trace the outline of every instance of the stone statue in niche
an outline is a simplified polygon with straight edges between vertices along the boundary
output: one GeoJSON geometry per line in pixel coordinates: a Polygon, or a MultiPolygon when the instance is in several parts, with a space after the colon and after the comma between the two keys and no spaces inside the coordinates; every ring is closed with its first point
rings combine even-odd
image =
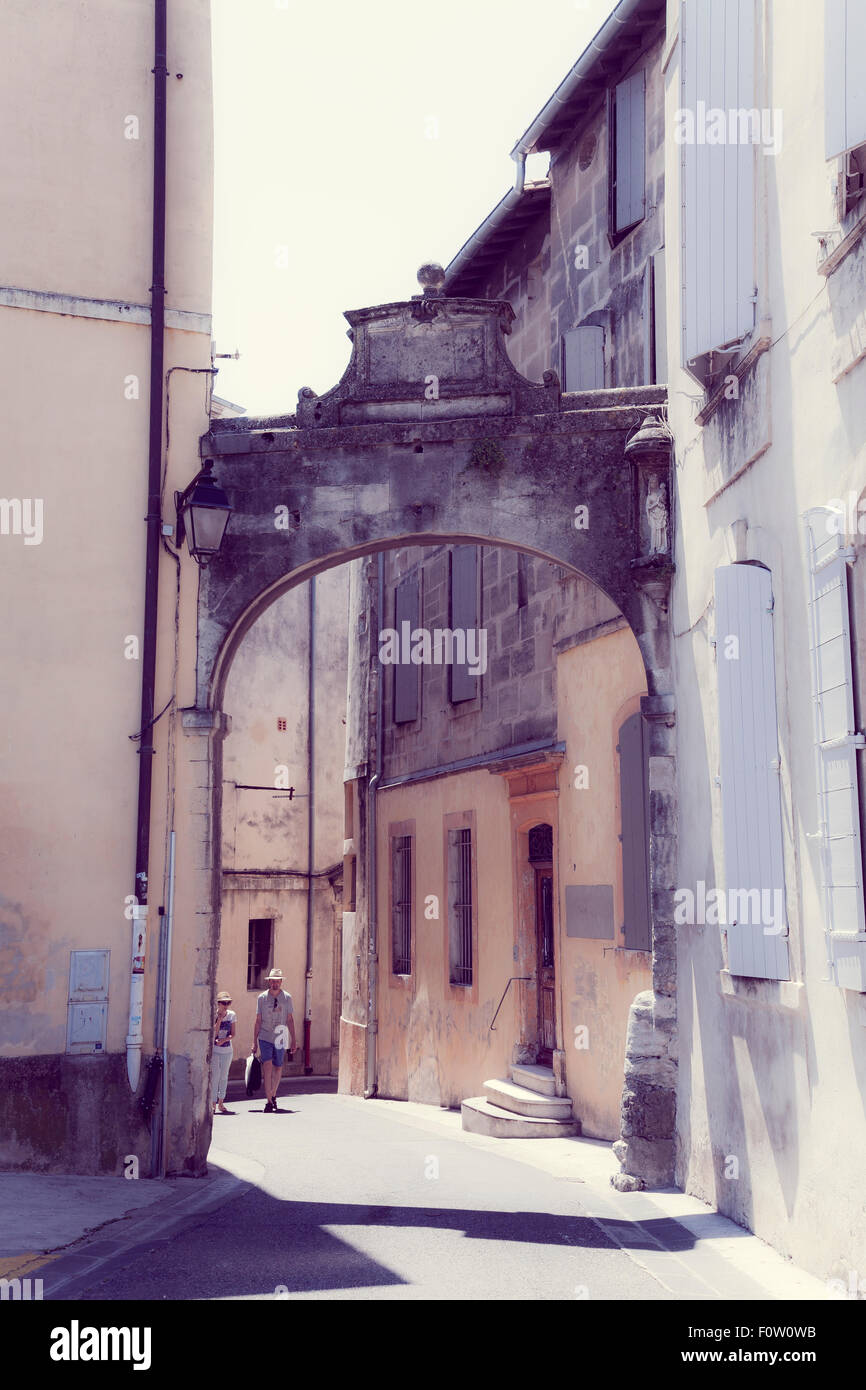
{"type": "Polygon", "coordinates": [[[645,507],[650,533],[649,554],[667,554],[669,549],[669,519],[666,482],[660,482],[657,473],[649,476],[645,507]]]}

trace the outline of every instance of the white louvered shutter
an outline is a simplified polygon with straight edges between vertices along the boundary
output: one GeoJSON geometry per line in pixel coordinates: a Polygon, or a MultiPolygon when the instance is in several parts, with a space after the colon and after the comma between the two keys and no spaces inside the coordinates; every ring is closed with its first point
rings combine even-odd
{"type": "Polygon", "coordinates": [[[684,366],[708,353],[739,342],[753,330],[755,319],[755,166],[758,147],[752,143],[698,144],[705,123],[697,117],[714,109],[724,111],[730,135],[729,112],[755,109],[755,0],[681,0],[680,108],[693,114],[696,140],[681,144],[683,342],[684,366]]]}
{"type": "Polygon", "coordinates": [[[812,689],[814,706],[820,838],[826,927],[831,936],[831,957],[839,985],[863,990],[864,924],[863,876],[860,833],[857,748],[863,746],[863,736],[856,732],[848,598],[848,555],[841,533],[841,519],[824,507],[807,512],[805,519],[810,578],[812,689]]]}
{"type": "Polygon", "coordinates": [[[827,159],[834,158],[866,142],[866,56],[866,5],[863,0],[825,0],[825,151],[827,159]]]}
{"type": "Polygon", "coordinates": [[[731,974],[770,979],[789,979],[776,700],[771,575],[765,568],[736,563],[715,570],[716,653],[719,700],[720,762],[725,871],[724,882],[729,906],[732,894],[758,893],[762,911],[734,912],[750,921],[727,922],[728,961],[731,974]],[[768,931],[775,904],[782,903],[782,931],[768,931]]]}

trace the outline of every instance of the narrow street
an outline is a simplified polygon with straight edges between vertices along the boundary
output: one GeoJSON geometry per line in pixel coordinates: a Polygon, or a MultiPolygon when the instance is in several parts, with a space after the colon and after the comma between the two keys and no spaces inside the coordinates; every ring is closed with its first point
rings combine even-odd
{"type": "Polygon", "coordinates": [[[215,1118],[211,1168],[234,1173],[246,1185],[216,1210],[192,1216],[174,1233],[129,1249],[71,1294],[87,1300],[149,1300],[289,1298],[451,1300],[657,1300],[808,1297],[815,1293],[793,1291],[805,1276],[773,1264],[754,1279],[711,1249],[718,1243],[767,1248],[711,1212],[684,1225],[665,1214],[662,1197],[604,1192],[602,1166],[609,1163],[609,1146],[581,1140],[495,1140],[462,1132],[457,1113],[388,1101],[368,1102],[334,1094],[329,1082],[284,1085],[278,1115],[264,1115],[262,1099],[228,1097],[233,1116],[215,1118]]]}

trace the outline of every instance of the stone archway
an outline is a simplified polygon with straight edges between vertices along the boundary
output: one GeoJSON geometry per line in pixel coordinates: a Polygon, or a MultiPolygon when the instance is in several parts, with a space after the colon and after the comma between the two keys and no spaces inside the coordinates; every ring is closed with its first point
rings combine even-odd
{"type": "Polygon", "coordinates": [[[673,924],[676,824],[673,707],[667,603],[670,574],[670,437],[663,420],[666,392],[659,386],[564,395],[553,372],[537,385],[518,375],[504,349],[514,312],[505,302],[447,298],[429,290],[411,300],[347,313],[354,350],[341,383],[321,398],[305,387],[295,416],[216,421],[201,445],[234,509],[222,551],[200,577],[196,706],[183,713],[184,728],[212,741],[202,765],[201,793],[212,805],[211,830],[201,868],[209,873],[214,938],[219,897],[220,710],[226,675],[241,639],[260,613],[285,590],[333,564],[396,545],[474,540],[540,555],[588,577],[612,599],[629,623],[642,651],[649,692],[641,704],[650,729],[650,758],[653,991],[635,1001],[630,1025],[620,1145],[623,1186],[672,1181],[675,1107],[675,930],[673,924]]]}

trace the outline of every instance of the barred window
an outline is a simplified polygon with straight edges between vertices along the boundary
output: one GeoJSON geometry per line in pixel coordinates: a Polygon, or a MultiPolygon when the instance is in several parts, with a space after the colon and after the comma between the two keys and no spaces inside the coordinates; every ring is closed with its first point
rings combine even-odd
{"type": "Polygon", "coordinates": [[[394,836],[391,841],[392,853],[392,951],[393,973],[397,975],[410,975],[412,966],[411,954],[412,894],[412,835],[394,836]]]}
{"type": "Polygon", "coordinates": [[[273,919],[250,919],[249,924],[248,947],[248,968],[247,989],[260,991],[263,987],[264,977],[272,965],[273,938],[273,919]]]}
{"type": "Polygon", "coordinates": [[[472,831],[468,826],[448,831],[449,859],[449,910],[450,980],[453,985],[471,986],[473,982],[473,945],[472,932],[473,912],[472,889],[472,831]]]}

